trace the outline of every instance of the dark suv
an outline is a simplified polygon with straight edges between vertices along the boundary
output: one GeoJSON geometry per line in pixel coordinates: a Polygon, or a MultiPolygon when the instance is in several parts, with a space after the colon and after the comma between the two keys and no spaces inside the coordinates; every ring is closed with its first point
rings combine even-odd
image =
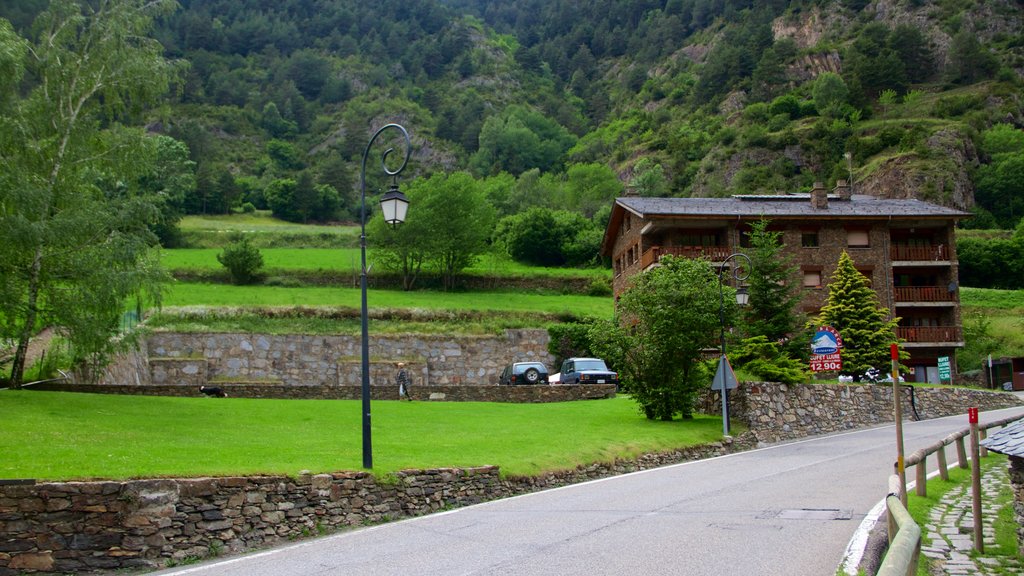
{"type": "Polygon", "coordinates": [[[523,385],[548,384],[548,372],[546,367],[540,362],[516,362],[506,366],[499,378],[499,385],[523,385]]]}
{"type": "Polygon", "coordinates": [[[595,358],[569,358],[563,362],[560,373],[560,380],[562,384],[618,384],[618,377],[617,373],[609,370],[603,360],[595,358]]]}

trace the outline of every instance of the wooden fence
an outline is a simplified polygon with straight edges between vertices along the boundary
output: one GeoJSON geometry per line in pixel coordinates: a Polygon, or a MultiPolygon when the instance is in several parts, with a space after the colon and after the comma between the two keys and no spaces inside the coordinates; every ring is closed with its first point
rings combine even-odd
{"type": "MultiPolygon", "coordinates": [[[[921,529],[910,516],[902,501],[902,497],[905,487],[901,485],[899,475],[893,474],[889,479],[889,493],[886,499],[886,505],[889,521],[889,548],[877,573],[878,576],[893,576],[912,575],[916,573],[921,545],[921,529]]],[[[964,439],[972,433],[970,427],[951,434],[930,446],[916,451],[905,459],[905,467],[916,466],[915,492],[918,496],[927,496],[927,457],[935,453],[937,460],[937,466],[940,476],[945,480],[949,480],[948,467],[944,448],[952,443],[956,445],[959,466],[965,469],[969,468],[966,445],[964,439]]],[[[1024,414],[978,425],[980,439],[986,438],[988,429],[1005,426],[1023,418],[1024,414]]],[[[987,451],[982,447],[980,451],[981,458],[987,456],[987,451]]]]}

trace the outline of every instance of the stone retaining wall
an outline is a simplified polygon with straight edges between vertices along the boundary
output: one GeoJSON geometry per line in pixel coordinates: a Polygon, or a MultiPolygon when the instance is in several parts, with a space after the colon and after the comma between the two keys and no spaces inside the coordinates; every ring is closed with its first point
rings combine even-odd
{"type": "MultiPolygon", "coordinates": [[[[892,385],[859,385],[803,384],[793,385],[759,382],[744,382],[730,394],[730,415],[735,420],[742,421],[762,442],[775,442],[893,422],[892,385]]],[[[968,407],[978,407],[983,411],[1024,405],[1023,401],[1012,393],[948,387],[904,386],[902,407],[905,420],[915,419],[915,412],[922,420],[966,413],[968,407]]],[[[716,392],[707,395],[701,406],[702,411],[710,414],[721,413],[720,395],[716,392]]]]}
{"type": "MultiPolygon", "coordinates": [[[[359,385],[361,378],[361,350],[359,337],[339,335],[313,335],[209,334],[156,332],[148,336],[139,352],[122,356],[108,368],[98,383],[193,387],[223,381],[273,381],[285,386],[359,385]]],[[[393,386],[396,361],[408,363],[414,385],[469,385],[496,384],[504,366],[513,361],[539,361],[551,367],[555,360],[547,350],[549,339],[546,329],[506,330],[503,336],[458,336],[400,335],[370,336],[369,346],[371,359],[370,378],[372,386],[393,386]]]]}
{"type": "Polygon", "coordinates": [[[637,459],[598,464],[533,477],[501,478],[497,467],[403,471],[383,482],[364,472],[287,476],[268,476],[0,485],[0,576],[14,576],[26,570],[47,573],[75,573],[98,569],[147,568],[250,549],[300,537],[321,534],[342,527],[392,520],[485,501],[679,462],[716,456],[750,448],[756,441],[750,435],[729,442],[642,456],[637,459]]]}
{"type": "MultiPolygon", "coordinates": [[[[616,386],[611,384],[588,385],[514,386],[487,385],[483,386],[444,386],[436,385],[412,387],[412,399],[425,401],[470,401],[524,403],[539,403],[611,398],[616,395],[616,386]]],[[[323,399],[341,399],[354,400],[361,399],[361,386],[285,386],[274,382],[218,381],[211,383],[221,388],[232,398],[323,399]]],[[[166,385],[137,386],[133,385],[99,384],[95,385],[80,384],[45,383],[31,387],[36,390],[92,393],[172,396],[199,396],[198,386],[166,385]]],[[[372,386],[371,391],[371,400],[398,400],[397,386],[372,386]]]]}

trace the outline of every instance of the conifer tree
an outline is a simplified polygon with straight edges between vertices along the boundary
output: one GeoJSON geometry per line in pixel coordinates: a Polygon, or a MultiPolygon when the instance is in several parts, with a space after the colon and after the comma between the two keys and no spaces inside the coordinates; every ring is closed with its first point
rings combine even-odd
{"type": "Polygon", "coordinates": [[[840,257],[837,267],[828,284],[829,294],[827,302],[816,321],[821,325],[830,325],[839,332],[843,341],[841,374],[859,376],[870,367],[882,368],[884,373],[890,361],[890,345],[896,341],[895,331],[899,318],[895,317],[889,318],[889,310],[881,307],[877,294],[870,288],[867,280],[855,267],[853,260],[845,250],[840,257]]]}
{"type": "Polygon", "coordinates": [[[764,336],[768,341],[781,344],[789,356],[806,357],[809,343],[802,329],[803,316],[795,311],[802,298],[794,281],[798,267],[782,251],[781,233],[768,230],[769,221],[761,220],[752,225],[748,255],[751,262],[751,269],[748,277],[750,300],[745,315],[747,337],[764,336]]]}

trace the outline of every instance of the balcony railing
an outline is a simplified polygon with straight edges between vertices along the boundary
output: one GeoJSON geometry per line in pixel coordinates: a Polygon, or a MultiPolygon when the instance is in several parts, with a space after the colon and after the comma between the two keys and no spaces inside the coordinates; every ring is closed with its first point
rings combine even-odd
{"type": "Polygon", "coordinates": [[[649,266],[658,262],[663,255],[670,254],[681,258],[694,259],[699,258],[703,256],[713,262],[719,262],[725,260],[731,253],[730,247],[726,246],[680,246],[666,247],[656,246],[650,248],[642,254],[641,261],[642,268],[646,269],[649,266]]]}
{"type": "Polygon", "coordinates": [[[894,292],[895,302],[954,302],[956,296],[955,292],[951,292],[947,286],[917,286],[915,287],[895,287],[894,292]]]}
{"type": "Polygon", "coordinates": [[[949,253],[948,246],[941,244],[936,245],[922,246],[896,245],[890,246],[891,258],[894,261],[942,261],[949,260],[949,253]]]}
{"type": "Polygon", "coordinates": [[[960,327],[954,326],[916,326],[914,327],[897,327],[897,336],[904,341],[912,343],[933,342],[949,343],[962,341],[962,332],[960,327]]]}

